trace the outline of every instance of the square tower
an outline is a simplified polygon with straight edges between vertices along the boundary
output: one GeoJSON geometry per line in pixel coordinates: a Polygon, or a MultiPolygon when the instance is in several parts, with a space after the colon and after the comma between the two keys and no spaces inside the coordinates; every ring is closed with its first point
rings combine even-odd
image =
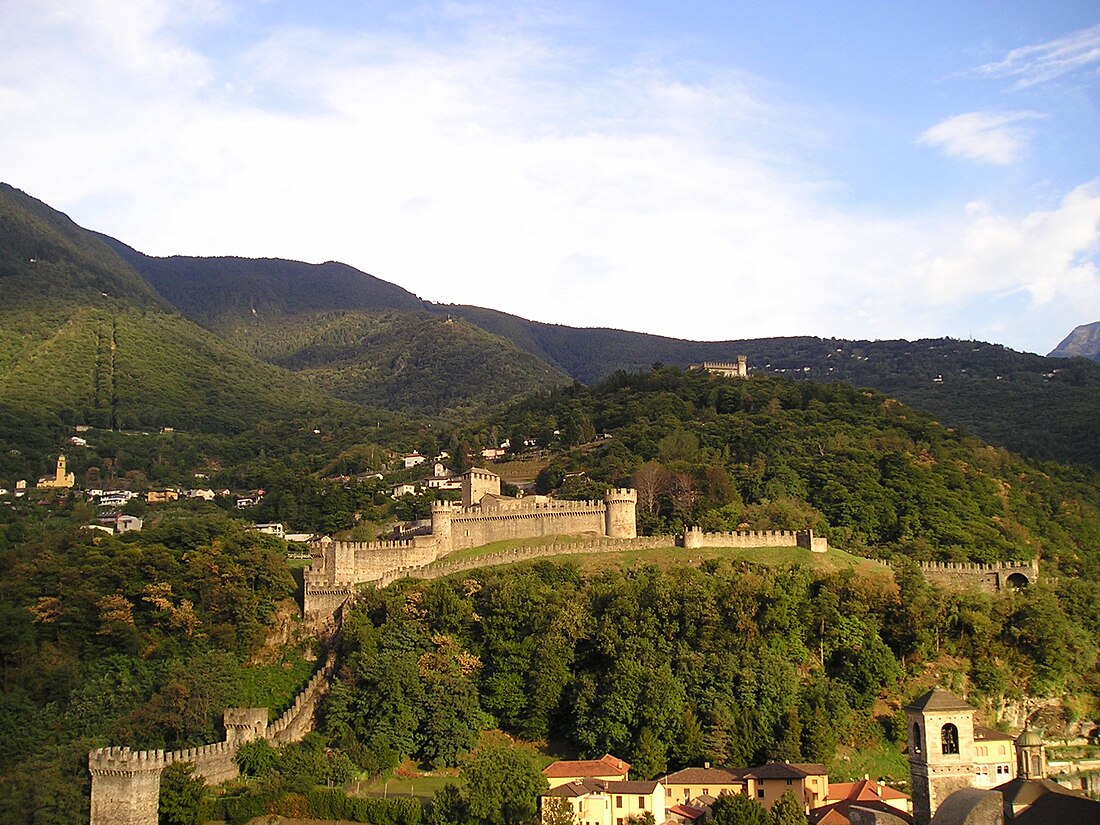
{"type": "Polygon", "coordinates": [[[954,791],[973,786],[975,778],[974,708],[948,691],[936,688],[922,696],[905,708],[907,723],[910,771],[914,821],[918,825],[928,825],[940,804],[954,791]]]}
{"type": "Polygon", "coordinates": [[[472,468],[461,476],[462,488],[462,506],[466,508],[478,505],[486,494],[490,494],[499,496],[501,492],[501,477],[487,470],[479,468],[472,468]]]}

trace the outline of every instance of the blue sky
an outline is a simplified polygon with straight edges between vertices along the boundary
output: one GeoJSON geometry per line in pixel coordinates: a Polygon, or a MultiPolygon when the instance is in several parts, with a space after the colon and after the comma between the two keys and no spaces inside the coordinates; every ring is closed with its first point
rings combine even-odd
{"type": "Polygon", "coordinates": [[[850,338],[972,337],[1045,354],[1078,324],[1100,320],[1100,7],[1094,2],[710,2],[231,2],[224,0],[6,0],[0,17],[0,178],[148,254],[235,255],[342,261],[438,302],[473,303],[548,322],[621,328],[705,340],[804,334],[850,338]]]}

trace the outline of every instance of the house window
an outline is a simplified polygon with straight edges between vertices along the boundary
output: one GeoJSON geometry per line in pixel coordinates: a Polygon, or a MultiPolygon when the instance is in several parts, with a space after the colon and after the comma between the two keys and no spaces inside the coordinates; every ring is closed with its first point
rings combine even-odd
{"type": "Polygon", "coordinates": [[[616,808],[622,808],[623,804],[623,799],[621,795],[620,796],[616,796],[616,808]]]}
{"type": "Polygon", "coordinates": [[[958,732],[957,728],[954,724],[948,723],[941,728],[941,732],[942,754],[959,754],[959,745],[958,732]]]}
{"type": "Polygon", "coordinates": [[[705,795],[709,795],[709,789],[703,788],[702,790],[702,794],[705,795]]]}
{"type": "Polygon", "coordinates": [[[645,811],[645,797],[639,795],[638,800],[638,808],[645,811]]]}
{"type": "Polygon", "coordinates": [[[787,786],[791,786],[793,783],[793,779],[786,779],[786,784],[787,786]]]}
{"type": "MultiPolygon", "coordinates": [[[[691,798],[690,797],[690,788],[685,787],[684,792],[684,796],[686,800],[691,798]]],[[[705,794],[705,789],[704,792],[705,794]]]]}
{"type": "Polygon", "coordinates": [[[616,819],[616,825],[623,825],[624,820],[621,817],[616,819]]]}
{"type": "Polygon", "coordinates": [[[757,797],[762,799],[765,797],[765,793],[764,789],[761,787],[757,789],[757,797]]]}

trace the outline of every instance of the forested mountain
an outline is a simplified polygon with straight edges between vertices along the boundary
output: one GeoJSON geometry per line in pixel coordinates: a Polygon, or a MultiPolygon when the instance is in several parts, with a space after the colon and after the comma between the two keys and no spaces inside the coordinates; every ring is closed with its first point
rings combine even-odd
{"type": "MultiPolygon", "coordinates": [[[[326,394],[354,403],[433,414],[474,414],[532,391],[576,381],[590,384],[618,370],[636,371],[657,363],[681,365],[748,356],[751,370],[819,381],[839,381],[876,388],[938,417],[945,425],[966,427],[991,442],[1035,458],[1100,466],[1100,430],[1092,425],[1100,414],[1100,365],[1015,352],[998,345],[948,339],[913,341],[853,341],[805,337],[696,342],[612,329],[584,329],[534,322],[491,309],[427,302],[399,287],[337,262],[314,265],[275,259],[149,257],[113,239],[83,231],[62,215],[10,187],[4,187],[3,271],[24,304],[36,301],[40,311],[66,303],[104,308],[172,306],[240,352],[296,372],[326,394]],[[35,277],[64,259],[65,277],[35,277]]],[[[20,333],[25,344],[44,334],[39,320],[13,319],[8,330],[20,333]]]]}
{"type": "Polygon", "coordinates": [[[1100,429],[1091,425],[1100,415],[1100,365],[1017,352],[996,344],[950,339],[859,341],[805,337],[748,339],[713,342],[696,342],[612,329],[580,329],[534,322],[478,307],[452,306],[445,308],[505,337],[558,366],[581,383],[594,383],[618,370],[637,371],[658,363],[686,366],[707,361],[734,361],[739,354],[748,356],[750,371],[780,374],[797,379],[819,382],[843,381],[858,387],[872,387],[937,416],[945,425],[965,427],[993,443],[1035,458],[1100,466],[1100,429]]]}
{"type": "Polygon", "coordinates": [[[342,264],[331,262],[315,266],[287,260],[226,258],[150,257],[102,236],[182,313],[250,355],[299,373],[335,397],[360,404],[437,414],[480,411],[536,390],[557,386],[570,380],[564,373],[498,335],[456,318],[430,311],[432,306],[401,288],[342,264]]]}
{"type": "Polygon", "coordinates": [[[0,187],[0,289],[5,297],[0,307],[0,476],[21,474],[56,447],[75,423],[118,429],[158,429],[165,426],[217,434],[238,434],[262,421],[295,420],[300,427],[322,416],[357,415],[359,411],[334,399],[288,371],[261,362],[179,315],[148,283],[106,245],[65,217],[11,187],[0,187]]]}

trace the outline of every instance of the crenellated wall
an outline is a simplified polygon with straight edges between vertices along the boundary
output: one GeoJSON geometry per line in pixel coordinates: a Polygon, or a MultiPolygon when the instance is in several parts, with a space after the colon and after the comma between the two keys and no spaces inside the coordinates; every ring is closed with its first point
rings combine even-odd
{"type": "Polygon", "coordinates": [[[971,590],[975,589],[991,593],[1013,589],[1021,589],[1039,580],[1039,560],[1023,562],[1007,562],[995,564],[931,562],[923,562],[919,565],[923,575],[929,581],[946,588],[956,590],[971,590]]]}
{"type": "Polygon", "coordinates": [[[223,742],[171,752],[159,751],[133,751],[127,747],[100,748],[89,752],[88,763],[92,780],[90,825],[157,825],[160,777],[164,769],[174,763],[189,763],[195,766],[194,774],[210,784],[219,784],[239,776],[235,754],[242,743],[262,738],[277,744],[301,740],[312,728],[317,704],[326,691],[335,667],[335,654],[331,653],[323,666],[299,693],[291,707],[275,722],[268,725],[268,708],[228,708],[222,714],[227,736],[223,742]]]}
{"type": "Polygon", "coordinates": [[[826,552],[828,548],[827,538],[814,535],[812,530],[792,531],[763,531],[703,532],[697,527],[687,529],[682,538],[682,546],[689,548],[716,547],[750,548],[771,547],[799,547],[816,552],[826,552]]]}

